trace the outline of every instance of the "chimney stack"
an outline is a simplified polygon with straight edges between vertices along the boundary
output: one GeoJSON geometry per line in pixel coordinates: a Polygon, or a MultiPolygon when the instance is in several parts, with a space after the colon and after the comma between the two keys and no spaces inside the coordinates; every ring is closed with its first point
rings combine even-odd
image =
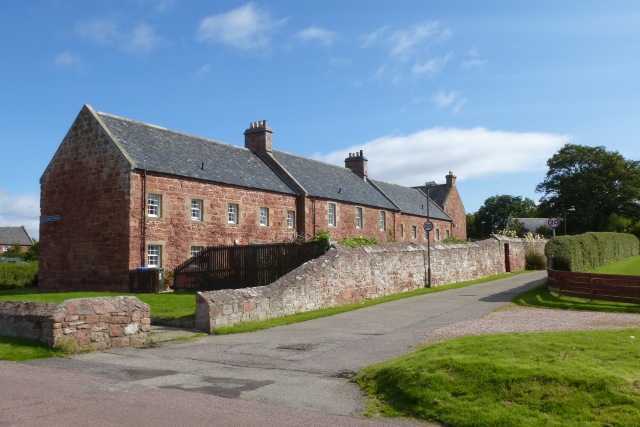
{"type": "Polygon", "coordinates": [[[362,178],[366,179],[368,175],[368,165],[367,167],[368,160],[363,154],[362,149],[358,152],[354,153],[349,153],[349,157],[345,159],[345,167],[349,169],[355,173],[362,178]]]}
{"type": "Polygon", "coordinates": [[[450,188],[456,186],[456,181],[457,177],[455,175],[454,176],[452,171],[449,171],[449,174],[445,176],[446,180],[446,187],[450,188]]]}
{"type": "Polygon", "coordinates": [[[262,120],[264,121],[252,122],[249,127],[244,133],[245,137],[245,147],[253,152],[260,154],[272,154],[272,130],[268,127],[267,120],[262,120]]]}

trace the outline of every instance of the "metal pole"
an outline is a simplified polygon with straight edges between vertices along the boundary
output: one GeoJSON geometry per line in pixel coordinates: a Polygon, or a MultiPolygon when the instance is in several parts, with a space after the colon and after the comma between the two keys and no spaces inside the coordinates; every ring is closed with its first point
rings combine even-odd
{"type": "MultiPolygon", "coordinates": [[[[430,231],[427,231],[427,238],[428,260],[428,266],[427,283],[427,287],[431,288],[432,284],[431,275],[430,251],[430,231]]],[[[428,219],[430,222],[430,196],[429,189],[430,187],[428,185],[427,190],[427,211],[428,219]]]]}

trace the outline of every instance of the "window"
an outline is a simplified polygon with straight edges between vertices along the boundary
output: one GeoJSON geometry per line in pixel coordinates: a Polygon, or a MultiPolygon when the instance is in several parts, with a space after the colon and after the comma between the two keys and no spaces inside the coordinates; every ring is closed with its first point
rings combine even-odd
{"type": "Polygon", "coordinates": [[[194,199],[195,200],[191,200],[191,219],[197,221],[202,221],[203,217],[203,201],[194,199]]]}
{"type": "Polygon", "coordinates": [[[447,240],[450,236],[450,232],[449,230],[445,230],[445,237],[447,240]]]}
{"type": "Polygon", "coordinates": [[[379,214],[379,224],[381,232],[386,230],[386,214],[384,211],[380,211],[379,214]]]}
{"type": "Polygon", "coordinates": [[[148,245],[147,252],[147,267],[161,267],[162,258],[162,247],[159,245],[148,245]]]}
{"type": "Polygon", "coordinates": [[[148,194],[148,217],[161,217],[162,211],[161,206],[162,208],[162,196],[155,194],[148,194]]]}
{"type": "Polygon", "coordinates": [[[336,204],[335,203],[329,203],[328,206],[328,225],[334,227],[338,226],[337,225],[336,206],[336,204]]]}
{"type": "Polygon", "coordinates": [[[202,246],[191,246],[190,251],[191,257],[194,257],[200,254],[204,249],[204,247],[202,246]]]}
{"type": "Polygon", "coordinates": [[[287,228],[291,229],[295,228],[295,212],[293,211],[287,211],[287,228]]]}
{"type": "Polygon", "coordinates": [[[268,226],[269,224],[269,209],[265,207],[261,207],[259,212],[260,220],[260,226],[268,226]]]}
{"type": "Polygon", "coordinates": [[[411,236],[413,239],[417,238],[417,226],[413,225],[412,228],[411,232],[411,236]]]}
{"type": "Polygon", "coordinates": [[[404,238],[404,224],[402,224],[400,225],[401,237],[404,238]]]}
{"type": "Polygon", "coordinates": [[[231,224],[238,224],[239,214],[239,208],[238,204],[229,204],[228,207],[228,223],[231,224]]]}
{"type": "Polygon", "coordinates": [[[356,228],[358,229],[362,229],[363,225],[363,211],[361,207],[356,207],[356,228]]]}
{"type": "Polygon", "coordinates": [[[436,230],[436,235],[435,240],[438,241],[440,240],[440,229],[436,229],[435,232],[436,230]]]}
{"type": "Polygon", "coordinates": [[[9,246],[3,246],[2,249],[3,252],[8,252],[10,248],[9,246]]]}

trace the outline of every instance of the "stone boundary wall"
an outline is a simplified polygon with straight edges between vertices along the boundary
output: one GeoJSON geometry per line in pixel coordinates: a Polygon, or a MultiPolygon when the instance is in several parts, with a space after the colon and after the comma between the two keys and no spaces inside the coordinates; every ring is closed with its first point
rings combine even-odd
{"type": "MultiPolygon", "coordinates": [[[[301,312],[349,304],[424,287],[426,283],[427,267],[427,246],[409,243],[388,243],[379,245],[351,248],[339,245],[322,256],[305,264],[269,285],[260,287],[197,293],[195,328],[210,333],[218,327],[229,326],[239,323],[285,316],[301,312]]],[[[543,254],[546,241],[528,241],[524,239],[494,237],[483,241],[466,244],[431,244],[431,257],[432,286],[471,280],[505,272],[505,244],[509,245],[509,258],[512,271],[524,269],[526,251],[530,248],[543,254]]]]}
{"type": "Polygon", "coordinates": [[[38,340],[52,348],[81,349],[93,349],[100,350],[113,347],[144,347],[150,345],[150,306],[133,296],[120,296],[72,299],[59,303],[47,303],[0,301],[0,336],[17,337],[38,340]]]}

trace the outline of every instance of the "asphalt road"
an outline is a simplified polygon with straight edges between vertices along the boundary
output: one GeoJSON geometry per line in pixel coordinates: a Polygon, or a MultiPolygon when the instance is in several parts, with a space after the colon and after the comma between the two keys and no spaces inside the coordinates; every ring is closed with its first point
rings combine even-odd
{"type": "Polygon", "coordinates": [[[348,380],[362,367],[413,351],[431,331],[443,326],[479,317],[508,303],[513,296],[540,283],[547,277],[544,271],[515,276],[488,283],[400,300],[334,316],[252,333],[222,336],[209,336],[188,341],[169,342],[148,350],[120,349],[85,354],[63,359],[49,359],[19,364],[0,361],[0,426],[99,426],[141,425],[172,426],[185,425],[246,426],[323,426],[416,425],[409,421],[362,418],[365,401],[360,389],[348,380]]]}

